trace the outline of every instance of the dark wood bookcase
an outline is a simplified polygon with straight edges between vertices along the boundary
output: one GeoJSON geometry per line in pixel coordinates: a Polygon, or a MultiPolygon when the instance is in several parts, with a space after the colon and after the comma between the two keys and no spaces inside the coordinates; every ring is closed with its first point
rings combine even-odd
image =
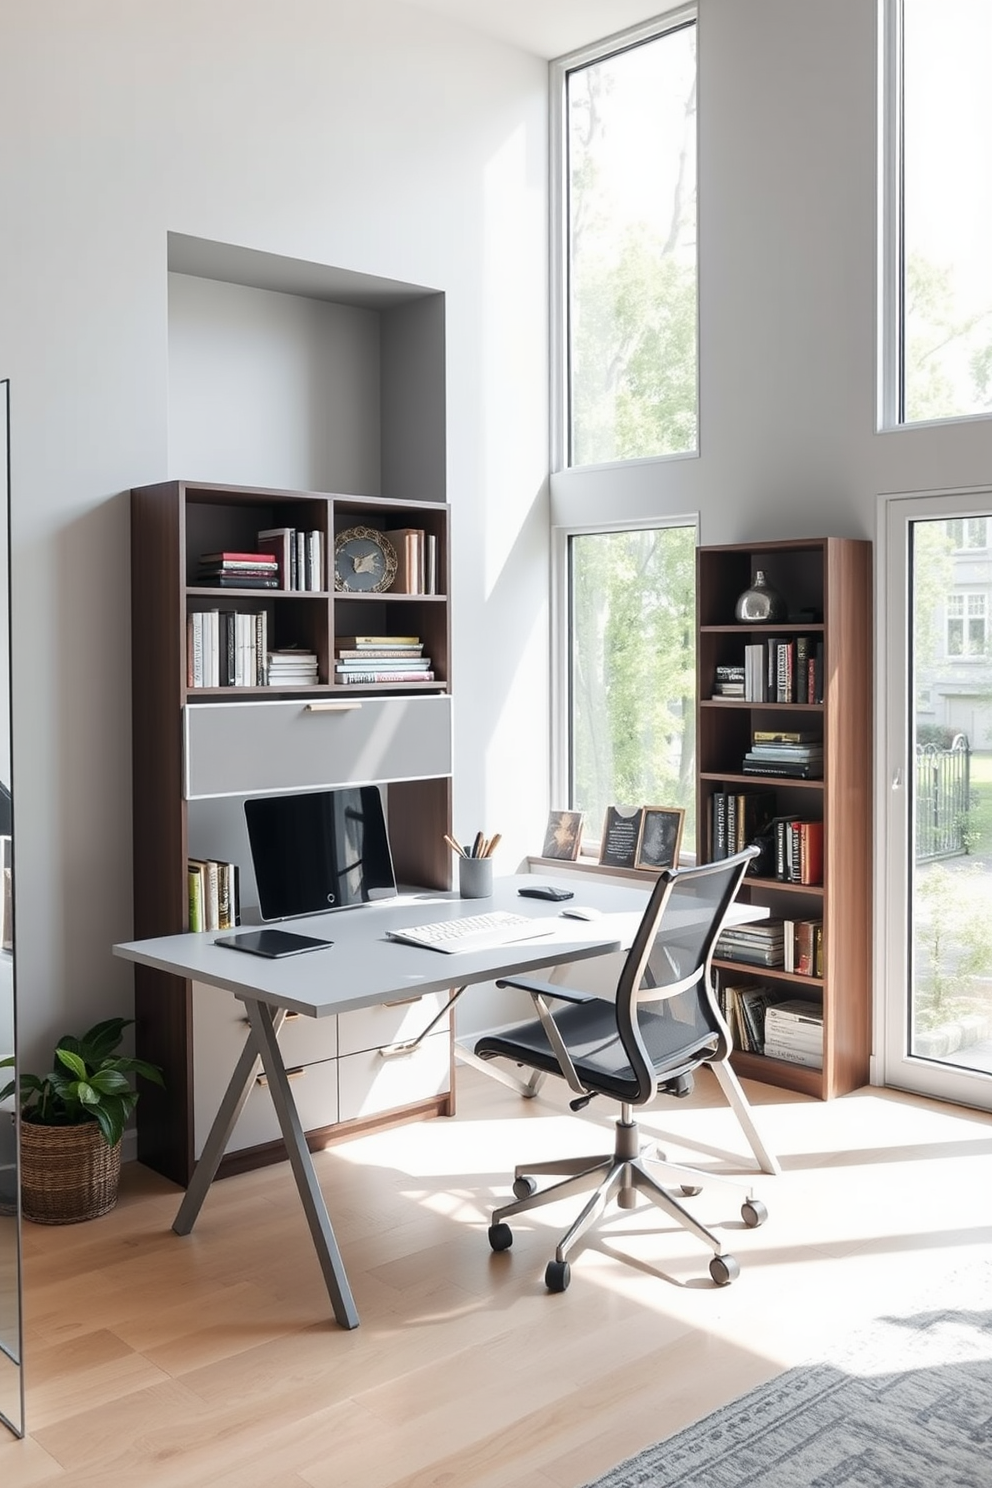
{"type": "MultiPolygon", "coordinates": [[[[451,730],[448,712],[437,725],[438,702],[416,703],[417,697],[444,697],[450,692],[449,553],[449,508],[440,503],[175,481],[133,489],[131,496],[133,752],[134,936],[144,938],[183,932],[188,928],[187,858],[223,854],[197,849],[190,808],[213,812],[209,826],[221,836],[241,813],[241,799],[189,800],[190,711],[249,704],[243,715],[244,730],[264,729],[267,703],[305,699],[325,708],[371,700],[395,712],[399,734],[417,712],[434,712],[431,739],[451,730]],[[192,688],[187,683],[187,615],[212,608],[267,612],[269,647],[302,646],[317,653],[319,682],[307,688],[244,687],[192,688]],[[355,524],[382,530],[415,526],[436,538],[437,594],[336,594],[332,583],[335,535],[355,524]],[[321,592],[207,588],[196,583],[199,557],[207,551],[255,551],[257,531],[286,526],[323,533],[328,587],[321,592]],[[432,660],[434,681],[341,686],[333,673],[337,635],[418,634],[432,660]]],[[[192,991],[189,983],[147,968],[135,968],[136,1044],[140,1055],[164,1067],[166,1088],[145,1087],[138,1112],[138,1158],[180,1183],[187,1183],[194,1161],[194,1077],[192,991]]],[[[451,830],[451,779],[441,751],[439,768],[413,779],[402,769],[383,777],[397,881],[439,888],[450,888],[451,863],[442,835],[451,830]]],[[[282,1157],[281,1143],[268,1150],[237,1153],[225,1161],[229,1170],[282,1157]]],[[[266,779],[246,791],[287,788],[279,773],[286,763],[274,757],[266,779]]],[[[432,1114],[452,1107],[449,1094],[413,1102],[412,1109],[432,1114]]],[[[333,1130],[310,1133],[314,1146],[328,1140],[333,1130]]],[[[335,782],[314,777],[313,789],[335,782]]],[[[220,1070],[216,1076],[222,1089],[229,1071],[220,1070]]]]}
{"type": "Polygon", "coordinates": [[[824,840],[823,884],[803,885],[747,876],[741,898],[767,906],[773,917],[823,919],[823,976],[813,977],[731,961],[715,961],[716,976],[734,984],[764,984],[788,997],[822,1002],[824,1025],[823,1070],[739,1050],[732,1059],[739,1074],[826,1099],[850,1091],[868,1081],[870,1041],[872,842],[871,750],[871,543],[859,539],[825,538],[700,547],[697,552],[697,829],[700,860],[712,857],[709,824],[714,793],[766,789],[775,791],[776,814],[822,819],[824,840]],[[741,665],[747,642],[801,636],[823,641],[823,702],[755,702],[712,695],[717,666],[741,665]],[[787,729],[822,734],[824,750],[823,778],[813,780],[743,774],[742,763],[755,730],[787,729]],[[735,620],[735,603],[760,569],[786,600],[789,617],[780,622],[755,624],[735,620]]]}

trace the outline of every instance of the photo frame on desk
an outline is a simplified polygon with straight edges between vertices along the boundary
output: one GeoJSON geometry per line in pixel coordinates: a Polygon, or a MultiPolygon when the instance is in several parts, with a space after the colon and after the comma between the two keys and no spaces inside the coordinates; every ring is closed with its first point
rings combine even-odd
{"type": "Polygon", "coordinates": [[[574,862],[579,855],[584,813],[575,811],[550,811],[541,856],[574,862]]]}
{"type": "Polygon", "coordinates": [[[679,853],[686,812],[681,808],[654,806],[645,806],[642,810],[640,830],[636,848],[634,867],[642,869],[678,868],[679,853]]]}
{"type": "Polygon", "coordinates": [[[610,805],[605,814],[599,861],[601,865],[622,868],[634,868],[641,829],[641,821],[644,808],[610,805]]]}

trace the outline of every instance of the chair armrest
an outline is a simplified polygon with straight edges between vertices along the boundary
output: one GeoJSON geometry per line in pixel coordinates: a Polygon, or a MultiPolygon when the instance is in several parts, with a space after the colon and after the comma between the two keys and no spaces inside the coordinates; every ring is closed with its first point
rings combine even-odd
{"type": "Polygon", "coordinates": [[[594,994],[566,988],[553,984],[528,979],[512,978],[498,978],[495,983],[497,988],[510,987],[527,991],[532,994],[553,998],[577,1005],[592,1001],[598,1000],[594,994]]]}

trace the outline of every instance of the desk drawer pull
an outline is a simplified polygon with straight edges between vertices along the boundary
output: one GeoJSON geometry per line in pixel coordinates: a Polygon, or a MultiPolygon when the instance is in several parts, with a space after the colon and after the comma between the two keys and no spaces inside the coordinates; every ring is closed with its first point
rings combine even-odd
{"type": "MultiPolygon", "coordinates": [[[[286,1071],[286,1076],[289,1081],[293,1081],[303,1078],[306,1073],[306,1069],[301,1067],[286,1071]]],[[[269,1084],[268,1076],[261,1072],[256,1078],[256,1085],[266,1088],[269,1084]]]]}
{"type": "Polygon", "coordinates": [[[424,994],[417,994],[412,996],[389,1001],[382,1004],[382,1006],[392,1008],[405,1006],[415,1004],[423,1000],[424,994]]]}
{"type": "Polygon", "coordinates": [[[330,701],[317,703],[313,702],[306,704],[305,711],[311,713],[336,712],[344,712],[360,710],[363,705],[358,701],[330,701]]]}
{"type": "MultiPolygon", "coordinates": [[[[293,1010],[285,1010],[283,1022],[299,1019],[302,1015],[299,1011],[293,1010]]],[[[240,1024],[250,1026],[250,1020],[246,1015],[238,1020],[240,1024]]]]}

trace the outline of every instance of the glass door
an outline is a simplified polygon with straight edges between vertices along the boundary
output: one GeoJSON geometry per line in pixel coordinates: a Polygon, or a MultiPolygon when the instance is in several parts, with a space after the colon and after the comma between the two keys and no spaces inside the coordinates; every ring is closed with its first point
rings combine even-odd
{"type": "Polygon", "coordinates": [[[898,497],[887,502],[884,642],[886,799],[884,878],[885,928],[880,959],[883,1083],[992,1110],[992,491],[898,497]]]}

